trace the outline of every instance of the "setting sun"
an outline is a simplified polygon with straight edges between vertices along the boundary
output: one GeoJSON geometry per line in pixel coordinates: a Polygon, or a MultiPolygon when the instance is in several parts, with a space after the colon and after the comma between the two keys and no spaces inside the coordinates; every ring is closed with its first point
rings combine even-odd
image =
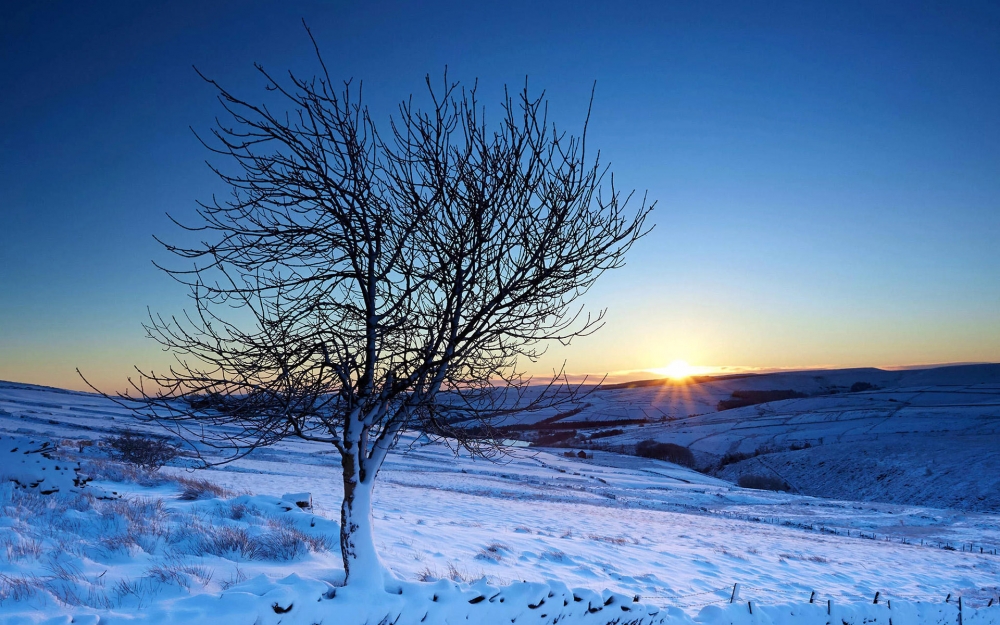
{"type": "Polygon", "coordinates": [[[679,380],[687,378],[695,373],[695,368],[690,365],[684,360],[674,360],[665,368],[660,370],[663,374],[672,379],[679,380]]]}

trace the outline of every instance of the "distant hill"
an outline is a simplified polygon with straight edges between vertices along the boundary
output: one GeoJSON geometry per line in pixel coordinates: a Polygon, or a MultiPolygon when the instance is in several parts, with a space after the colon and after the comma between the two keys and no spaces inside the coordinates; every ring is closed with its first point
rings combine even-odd
{"type": "Polygon", "coordinates": [[[737,380],[697,384],[683,401],[675,401],[675,393],[649,398],[649,407],[689,405],[717,390],[717,395],[742,388],[789,388],[812,393],[809,397],[784,400],[621,428],[622,434],[595,439],[595,445],[624,452],[647,439],[684,445],[694,451],[702,468],[711,467],[713,474],[735,482],[741,475],[757,474],[778,477],[803,494],[833,498],[892,502],[1000,512],[1000,364],[986,364],[899,371],[868,369],[770,374],[737,380]],[[874,386],[862,392],[846,392],[857,381],[874,386]]]}
{"type": "MultiPolygon", "coordinates": [[[[592,392],[575,405],[534,412],[507,422],[512,438],[633,454],[638,443],[649,440],[691,448],[699,468],[733,482],[748,474],[779,477],[800,493],[830,498],[868,500],[1000,512],[1000,363],[892,371],[864,368],[696,378],[687,384],[659,380],[604,387],[592,392]],[[752,399],[754,404],[718,411],[734,398],[752,399]],[[775,397],[792,397],[778,401],[764,401],[775,397]]],[[[24,434],[43,433],[51,437],[100,437],[126,426],[140,430],[156,427],[136,425],[123,409],[94,394],[0,381],[0,431],[24,434]]]]}

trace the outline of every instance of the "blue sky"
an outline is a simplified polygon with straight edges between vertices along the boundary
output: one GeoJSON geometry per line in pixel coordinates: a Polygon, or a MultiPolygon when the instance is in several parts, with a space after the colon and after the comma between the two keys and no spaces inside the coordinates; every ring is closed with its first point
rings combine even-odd
{"type": "Polygon", "coordinates": [[[192,65],[251,100],[263,91],[251,63],[312,74],[316,68],[299,20],[308,20],[334,76],[362,80],[377,118],[385,119],[397,101],[421,90],[426,73],[479,82],[487,105],[497,101],[503,85],[524,81],[548,92],[553,117],[566,128],[580,127],[592,83],[597,82],[590,140],[611,163],[618,182],[658,200],[655,232],[635,248],[625,269],[606,276],[587,298],[594,307],[609,306],[608,323],[598,335],[549,353],[539,370],[567,360],[570,371],[595,373],[662,367],[676,358],[703,365],[757,367],[876,366],[1000,359],[1000,8],[983,3],[533,3],[113,3],[7,3],[0,27],[0,379],[79,387],[73,368],[80,367],[101,384],[119,386],[133,363],[147,368],[165,360],[139,326],[148,308],[169,314],[185,307],[185,291],[157,272],[150,260],[166,258],[151,237],[177,234],[165,215],[191,216],[197,200],[226,191],[204,167],[207,156],[188,128],[207,130],[219,108],[192,65]]]}

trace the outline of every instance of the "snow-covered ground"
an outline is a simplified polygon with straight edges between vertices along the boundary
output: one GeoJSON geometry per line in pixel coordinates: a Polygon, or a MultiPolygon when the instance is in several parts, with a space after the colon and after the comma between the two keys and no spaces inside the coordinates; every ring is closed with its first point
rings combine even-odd
{"type": "MultiPolygon", "coordinates": [[[[1000,516],[919,506],[837,500],[750,490],[664,462],[598,452],[590,459],[564,457],[563,450],[515,450],[500,464],[454,454],[444,446],[409,435],[386,463],[375,491],[375,531],[382,559],[405,587],[407,601],[431,580],[486,580],[474,587],[437,582],[442,602],[462,608],[432,617],[430,621],[467,616],[476,623],[477,597],[503,591],[530,603],[551,593],[550,606],[573,588],[581,602],[566,599],[565,611],[584,603],[629,600],[619,617],[625,623],[658,611],[660,622],[685,622],[699,613],[704,622],[827,622],[826,601],[831,599],[845,622],[955,622],[954,599],[961,596],[968,610],[964,623],[1000,623],[1000,556],[988,553],[1000,547],[1000,516]],[[936,616],[906,619],[907,600],[933,604],[936,616]],[[893,601],[894,615],[872,603],[876,592],[893,601]],[[728,604],[737,582],[741,603],[728,604]],[[770,607],[797,604],[796,613],[770,607]],[[751,616],[747,600],[761,607],[751,616]]],[[[90,469],[99,477],[84,488],[125,498],[82,502],[69,488],[48,496],[4,486],[0,502],[0,620],[38,622],[63,615],[101,615],[105,622],[172,622],[213,618],[224,604],[233,622],[312,622],[325,613],[327,623],[347,622],[343,614],[322,599],[343,577],[335,540],[341,493],[337,453],[321,445],[289,441],[212,470],[162,469],[163,476],[206,481],[229,492],[184,492],[193,486],[163,479],[120,482],[112,464],[90,469]],[[282,494],[310,491],[314,509],[306,511],[282,503],[282,494]],[[305,595],[317,605],[305,610],[278,612],[305,595]],[[221,528],[244,532],[236,543],[226,543],[221,528]],[[59,591],[62,574],[76,585],[59,591]],[[124,541],[129,533],[152,537],[124,541]]],[[[0,383],[0,435],[57,443],[87,466],[99,454],[77,441],[98,439],[132,423],[122,411],[94,395],[0,383]]],[[[559,621],[596,623],[609,613],[583,611],[559,621]]],[[[537,622],[542,611],[518,608],[537,622]]]]}
{"type": "Polygon", "coordinates": [[[946,507],[975,511],[1000,511],[1000,382],[962,385],[917,386],[786,400],[627,429],[624,434],[599,440],[609,448],[625,448],[647,438],[689,446],[704,464],[719,462],[723,455],[767,450],[765,454],[726,465],[719,476],[735,481],[742,474],[776,475],[791,485],[796,492],[822,497],[946,507]]]}
{"type": "Polygon", "coordinates": [[[789,390],[809,396],[848,392],[855,383],[866,383],[881,389],[947,388],[960,389],[976,385],[1000,386],[1000,364],[950,366],[927,369],[897,370],[893,371],[870,368],[795,371],[763,374],[745,374],[714,377],[702,377],[684,381],[664,379],[604,386],[582,398],[579,402],[550,409],[517,415],[515,423],[522,424],[548,420],[566,425],[573,424],[579,427],[596,426],[608,421],[629,420],[667,421],[714,413],[720,400],[728,399],[734,391],[760,391],[789,390]]]}

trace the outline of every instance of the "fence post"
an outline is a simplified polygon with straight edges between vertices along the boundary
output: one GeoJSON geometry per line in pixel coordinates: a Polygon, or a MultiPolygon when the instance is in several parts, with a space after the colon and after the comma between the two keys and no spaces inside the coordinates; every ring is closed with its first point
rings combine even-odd
{"type": "Polygon", "coordinates": [[[832,599],[828,599],[828,615],[832,615],[832,599]]]}
{"type": "Polygon", "coordinates": [[[878,590],[875,594],[873,602],[873,604],[878,604],[880,593],[878,590]]]}
{"type": "Polygon", "coordinates": [[[814,603],[815,595],[815,591],[812,591],[810,596],[809,601],[810,604],[814,603]]]}
{"type": "Polygon", "coordinates": [[[958,625],[963,625],[963,604],[961,595],[958,599],[958,625]]]}
{"type": "Polygon", "coordinates": [[[730,603],[734,603],[735,601],[739,599],[739,583],[735,583],[733,587],[732,595],[731,598],[730,603]]]}
{"type": "MultiPolygon", "coordinates": [[[[748,604],[749,612],[752,616],[753,613],[752,606],[752,601],[748,601],[748,604]]],[[[961,624],[962,623],[958,624],[961,625],[961,624]]]]}

